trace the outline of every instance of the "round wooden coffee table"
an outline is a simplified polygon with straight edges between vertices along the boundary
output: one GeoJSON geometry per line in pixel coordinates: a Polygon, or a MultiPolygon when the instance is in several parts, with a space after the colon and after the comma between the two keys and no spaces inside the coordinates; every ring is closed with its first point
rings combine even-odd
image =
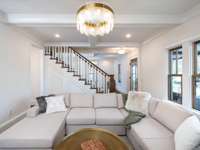
{"type": "Polygon", "coordinates": [[[84,128],[86,129],[82,129],[77,132],[73,133],[73,134],[68,136],[64,138],[64,140],[59,143],[59,144],[55,146],[55,150],[82,150],[81,145],[84,142],[90,140],[97,140],[102,142],[105,147],[106,150],[129,150],[128,146],[121,139],[121,138],[114,134],[109,131],[103,129],[97,128],[84,128]]]}

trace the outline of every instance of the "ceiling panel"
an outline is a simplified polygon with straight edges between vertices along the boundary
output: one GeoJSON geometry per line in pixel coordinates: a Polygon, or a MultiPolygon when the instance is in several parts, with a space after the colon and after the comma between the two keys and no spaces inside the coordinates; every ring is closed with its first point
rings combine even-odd
{"type": "MultiPolygon", "coordinates": [[[[167,29],[172,26],[140,26],[142,27],[137,26],[134,26],[130,27],[115,27],[113,31],[109,34],[102,37],[98,37],[97,40],[97,42],[143,42],[143,41],[160,32],[167,29]],[[125,38],[125,36],[128,32],[129,33],[133,36],[129,39],[125,38]]],[[[80,34],[80,32],[74,27],[24,27],[24,30],[30,34],[43,41],[44,42],[88,42],[88,40],[87,36],[80,34]],[[57,33],[61,35],[61,37],[60,38],[56,39],[53,35],[57,33]]]]}
{"type": "Polygon", "coordinates": [[[77,31],[75,27],[24,27],[23,29],[28,33],[34,36],[40,40],[42,40],[44,42],[88,42],[88,38],[86,36],[82,35],[77,31]],[[60,34],[61,37],[59,38],[55,38],[54,35],[56,34],[60,34]]]}

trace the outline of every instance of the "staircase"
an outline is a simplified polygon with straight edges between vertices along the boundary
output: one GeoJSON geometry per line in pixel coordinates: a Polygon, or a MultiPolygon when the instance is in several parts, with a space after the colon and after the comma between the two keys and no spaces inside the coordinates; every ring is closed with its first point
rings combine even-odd
{"type": "Polygon", "coordinates": [[[114,75],[110,75],[97,66],[73,48],[72,47],[60,46],[46,46],[45,49],[45,56],[50,56],[51,61],[52,60],[56,60],[56,64],[61,64],[62,68],[67,70],[67,72],[72,72],[74,77],[78,77],[80,81],[84,81],[86,85],[90,85],[90,88],[96,90],[96,93],[106,93],[115,92],[115,84],[114,75]]]}

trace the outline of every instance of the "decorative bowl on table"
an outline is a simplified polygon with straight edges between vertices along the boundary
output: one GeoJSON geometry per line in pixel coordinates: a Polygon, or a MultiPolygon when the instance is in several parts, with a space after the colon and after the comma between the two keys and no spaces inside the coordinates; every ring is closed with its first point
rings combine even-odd
{"type": "Polygon", "coordinates": [[[84,128],[86,129],[82,129],[64,138],[64,140],[59,143],[59,144],[55,146],[55,150],[129,150],[128,146],[121,139],[121,138],[114,134],[109,131],[103,129],[97,128],[84,128]]]}

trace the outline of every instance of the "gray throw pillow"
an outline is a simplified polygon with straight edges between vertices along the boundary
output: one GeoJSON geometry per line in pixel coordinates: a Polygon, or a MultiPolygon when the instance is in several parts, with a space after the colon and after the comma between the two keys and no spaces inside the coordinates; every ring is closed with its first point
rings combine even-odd
{"type": "Polygon", "coordinates": [[[200,145],[199,145],[192,150],[200,150],[200,145]]]}
{"type": "Polygon", "coordinates": [[[44,99],[47,97],[56,96],[52,94],[51,95],[45,96],[41,96],[36,98],[37,102],[39,106],[39,113],[45,113],[46,112],[47,104],[46,100],[44,99]]]}
{"type": "Polygon", "coordinates": [[[128,129],[132,126],[131,125],[136,123],[142,120],[145,116],[145,114],[139,112],[133,111],[129,111],[125,110],[128,112],[128,116],[126,117],[124,121],[125,125],[128,129]]]}

